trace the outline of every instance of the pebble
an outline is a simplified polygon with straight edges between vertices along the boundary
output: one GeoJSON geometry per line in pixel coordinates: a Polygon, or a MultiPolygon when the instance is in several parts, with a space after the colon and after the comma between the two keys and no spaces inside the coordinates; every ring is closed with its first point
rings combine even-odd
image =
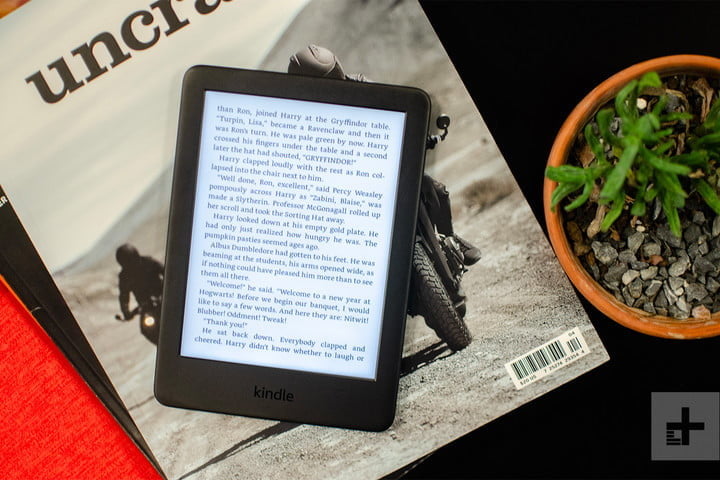
{"type": "Polygon", "coordinates": [[[617,258],[619,262],[628,263],[632,263],[637,262],[637,259],[635,255],[632,251],[628,250],[624,250],[619,253],[617,258]]]}
{"type": "Polygon", "coordinates": [[[670,246],[675,248],[682,247],[682,239],[674,235],[669,229],[666,225],[659,225],[656,230],[656,234],[658,238],[666,243],[670,246]]]}
{"type": "Polygon", "coordinates": [[[707,260],[711,262],[720,259],[720,249],[713,249],[708,252],[708,253],[704,255],[707,260]]]}
{"type": "Polygon", "coordinates": [[[694,308],[693,308],[691,313],[692,317],[700,319],[710,319],[711,315],[711,313],[709,309],[705,306],[701,305],[694,308]]]}
{"type": "Polygon", "coordinates": [[[642,246],[642,252],[644,257],[647,258],[655,256],[660,256],[661,252],[661,246],[657,243],[650,243],[642,246]]]}
{"type": "Polygon", "coordinates": [[[705,224],[706,220],[704,213],[701,211],[694,211],[693,213],[693,217],[692,219],[693,223],[700,225],[705,224]]]}
{"type": "Polygon", "coordinates": [[[610,244],[603,242],[593,241],[591,245],[596,258],[605,265],[607,265],[614,261],[618,256],[617,250],[613,248],[610,244]]]}
{"type": "Polygon", "coordinates": [[[676,295],[681,295],[683,292],[683,288],[685,284],[685,280],[681,278],[675,277],[671,277],[666,281],[672,290],[676,295]]]}
{"type": "Polygon", "coordinates": [[[642,307],[643,310],[649,313],[654,315],[658,313],[657,312],[652,302],[645,302],[642,307]]]}
{"type": "MultiPolygon", "coordinates": [[[[682,105],[680,97],[671,93],[666,97],[668,98],[666,107],[667,111],[675,111],[679,109],[682,105]]],[[[677,88],[677,85],[673,85],[672,89],[673,88],[677,88]]]]}
{"type": "Polygon", "coordinates": [[[688,301],[701,300],[708,295],[708,291],[706,289],[702,284],[698,283],[689,283],[685,289],[686,295],[688,301]]]}
{"type": "Polygon", "coordinates": [[[613,291],[613,293],[614,297],[620,302],[624,304],[625,300],[622,295],[619,291],[613,291]]]}
{"type": "Polygon", "coordinates": [[[638,250],[643,243],[645,239],[646,235],[641,232],[636,232],[628,237],[627,244],[629,250],[633,253],[637,253],[638,250]]]}
{"type": "Polygon", "coordinates": [[[701,274],[705,274],[712,273],[716,272],[716,268],[713,262],[709,261],[706,257],[700,256],[695,259],[693,266],[693,271],[696,275],[701,274]]]}
{"type": "Polygon", "coordinates": [[[634,279],[627,287],[630,294],[634,299],[638,299],[642,296],[643,286],[643,281],[639,278],[634,279]]]}
{"type": "Polygon", "coordinates": [[[656,266],[652,266],[640,271],[641,280],[645,281],[650,280],[656,277],[658,272],[658,267],[656,266]]]}
{"type": "Polygon", "coordinates": [[[669,307],[668,308],[668,314],[674,318],[681,320],[687,319],[689,317],[688,313],[681,311],[677,306],[673,305],[669,307]]]}
{"type": "Polygon", "coordinates": [[[667,282],[663,284],[663,292],[666,299],[668,305],[672,305],[677,301],[678,297],[673,291],[669,284],[667,282]]]}
{"type": "Polygon", "coordinates": [[[603,285],[610,291],[621,301],[622,301],[620,293],[619,286],[618,288],[619,283],[609,284],[611,283],[603,282],[603,285]]]}
{"type": "Polygon", "coordinates": [[[653,265],[657,265],[661,264],[664,260],[662,256],[658,255],[652,255],[649,259],[650,264],[653,265]]]}
{"type": "Polygon", "coordinates": [[[689,257],[685,256],[679,259],[670,265],[668,269],[668,274],[671,276],[679,276],[684,274],[690,266],[690,262],[689,257]]]}
{"type": "Polygon", "coordinates": [[[702,233],[700,228],[697,224],[693,224],[686,228],[683,233],[683,237],[687,243],[687,244],[691,244],[696,242],[700,237],[702,233]]]}
{"type": "Polygon", "coordinates": [[[685,314],[689,314],[691,309],[686,300],[684,296],[680,296],[677,300],[675,304],[675,305],[679,310],[685,314]]]}
{"type": "Polygon", "coordinates": [[[654,298],[656,296],[663,284],[664,283],[658,280],[652,280],[645,290],[645,295],[650,298],[654,298]]]}
{"type": "Polygon", "coordinates": [[[638,271],[647,269],[650,265],[646,262],[636,260],[629,263],[630,268],[631,268],[638,271]]]}
{"type": "Polygon", "coordinates": [[[705,283],[705,287],[709,293],[713,294],[717,292],[720,287],[720,283],[719,282],[712,278],[708,278],[705,283]]]}
{"type": "Polygon", "coordinates": [[[614,283],[616,284],[620,282],[624,274],[628,271],[628,267],[624,264],[618,263],[609,268],[607,272],[603,278],[606,282],[610,283],[614,283]]]}
{"type": "Polygon", "coordinates": [[[711,233],[713,238],[714,237],[718,237],[720,234],[720,216],[716,216],[714,220],[713,220],[711,233]]]}
{"type": "Polygon", "coordinates": [[[633,304],[635,299],[634,298],[630,293],[630,292],[627,286],[622,288],[621,292],[624,300],[625,305],[631,305],[633,304]]]}
{"type": "Polygon", "coordinates": [[[639,272],[635,270],[627,270],[622,276],[621,280],[624,285],[628,285],[640,276],[640,272],[639,272]]]}
{"type": "Polygon", "coordinates": [[[641,294],[635,301],[633,305],[633,307],[638,308],[642,308],[642,307],[645,303],[649,301],[649,300],[645,295],[641,294]]]}

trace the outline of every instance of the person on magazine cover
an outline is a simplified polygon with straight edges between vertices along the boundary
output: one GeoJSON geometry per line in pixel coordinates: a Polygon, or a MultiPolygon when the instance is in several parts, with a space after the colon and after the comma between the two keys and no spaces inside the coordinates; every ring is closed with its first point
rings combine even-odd
{"type": "Polygon", "coordinates": [[[157,344],[160,314],[160,303],[162,295],[164,272],[164,266],[156,260],[148,256],[141,256],[137,249],[129,244],[125,244],[116,249],[116,259],[121,267],[118,279],[119,291],[119,300],[122,316],[119,320],[129,321],[136,315],[140,316],[142,334],[153,343],[157,344]],[[131,310],[129,306],[131,292],[137,304],[136,308],[131,310]]]}
{"type": "MultiPolygon", "coordinates": [[[[429,213],[434,224],[437,225],[438,231],[444,235],[454,237],[463,251],[464,263],[469,266],[478,262],[482,256],[480,250],[456,234],[453,230],[449,194],[445,185],[426,174],[423,176],[422,191],[427,201],[429,213]]],[[[333,52],[326,48],[314,45],[309,46],[295,53],[290,59],[287,71],[292,74],[308,75],[361,82],[373,82],[361,73],[353,74],[346,74],[340,62],[333,52]]]]}

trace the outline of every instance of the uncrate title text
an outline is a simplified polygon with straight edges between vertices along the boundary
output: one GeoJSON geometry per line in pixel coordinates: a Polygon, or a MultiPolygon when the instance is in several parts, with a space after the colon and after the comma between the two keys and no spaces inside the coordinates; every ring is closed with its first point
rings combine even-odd
{"type": "MultiPolygon", "coordinates": [[[[130,14],[121,22],[120,37],[127,48],[123,49],[115,36],[107,31],[99,33],[90,41],[80,45],[71,51],[72,56],[80,58],[88,75],[83,78],[77,78],[64,56],[47,65],[48,70],[57,72],[62,84],[61,88],[53,90],[40,70],[25,78],[26,83],[34,85],[42,99],[47,103],[56,103],[67,97],[67,95],[89,83],[108,71],[108,67],[114,68],[132,57],[131,51],[143,51],[156,45],[162,35],[168,36],[189,25],[190,21],[179,17],[173,6],[173,0],[158,0],[149,5],[149,10],[139,10],[130,14]],[[96,55],[95,49],[99,44],[103,45],[109,55],[109,65],[101,64],[96,55]],[[162,17],[167,28],[161,33],[161,28],[157,23],[158,16],[162,17]]],[[[221,3],[233,0],[195,0],[194,7],[199,14],[206,15],[216,11],[221,3]]]]}

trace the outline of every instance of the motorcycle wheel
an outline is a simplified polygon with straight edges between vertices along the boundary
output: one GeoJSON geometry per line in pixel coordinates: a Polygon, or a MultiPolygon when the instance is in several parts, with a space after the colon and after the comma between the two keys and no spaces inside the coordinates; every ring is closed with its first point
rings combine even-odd
{"type": "Polygon", "coordinates": [[[439,338],[445,342],[455,352],[468,346],[471,342],[472,338],[465,322],[459,315],[431,261],[423,246],[416,242],[413,255],[413,270],[412,274],[413,288],[419,313],[423,316],[427,325],[435,331],[439,338]]]}

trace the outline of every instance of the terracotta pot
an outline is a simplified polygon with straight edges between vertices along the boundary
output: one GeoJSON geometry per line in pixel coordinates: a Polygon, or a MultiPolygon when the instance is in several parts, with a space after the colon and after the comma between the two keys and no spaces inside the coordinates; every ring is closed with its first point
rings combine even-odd
{"type": "MultiPolygon", "coordinates": [[[[692,318],[685,320],[679,320],[668,317],[650,314],[642,310],[630,307],[619,301],[599,284],[594,279],[585,269],[575,255],[565,234],[561,208],[556,208],[555,212],[550,211],[550,196],[557,183],[545,178],[544,185],[544,210],[551,243],[563,268],[577,289],[598,309],[607,316],[624,326],[643,333],[664,338],[687,339],[701,338],[720,335],[720,313],[713,314],[709,320],[692,318]]],[[[720,76],[720,58],[691,55],[678,55],[658,58],[634,65],[614,75],[592,90],[575,108],[563,124],[554,142],[548,162],[548,166],[557,166],[565,163],[577,135],[597,112],[602,107],[615,96],[624,85],[648,72],[655,71],[662,76],[679,73],[709,74],[713,76],[720,76]]]]}

